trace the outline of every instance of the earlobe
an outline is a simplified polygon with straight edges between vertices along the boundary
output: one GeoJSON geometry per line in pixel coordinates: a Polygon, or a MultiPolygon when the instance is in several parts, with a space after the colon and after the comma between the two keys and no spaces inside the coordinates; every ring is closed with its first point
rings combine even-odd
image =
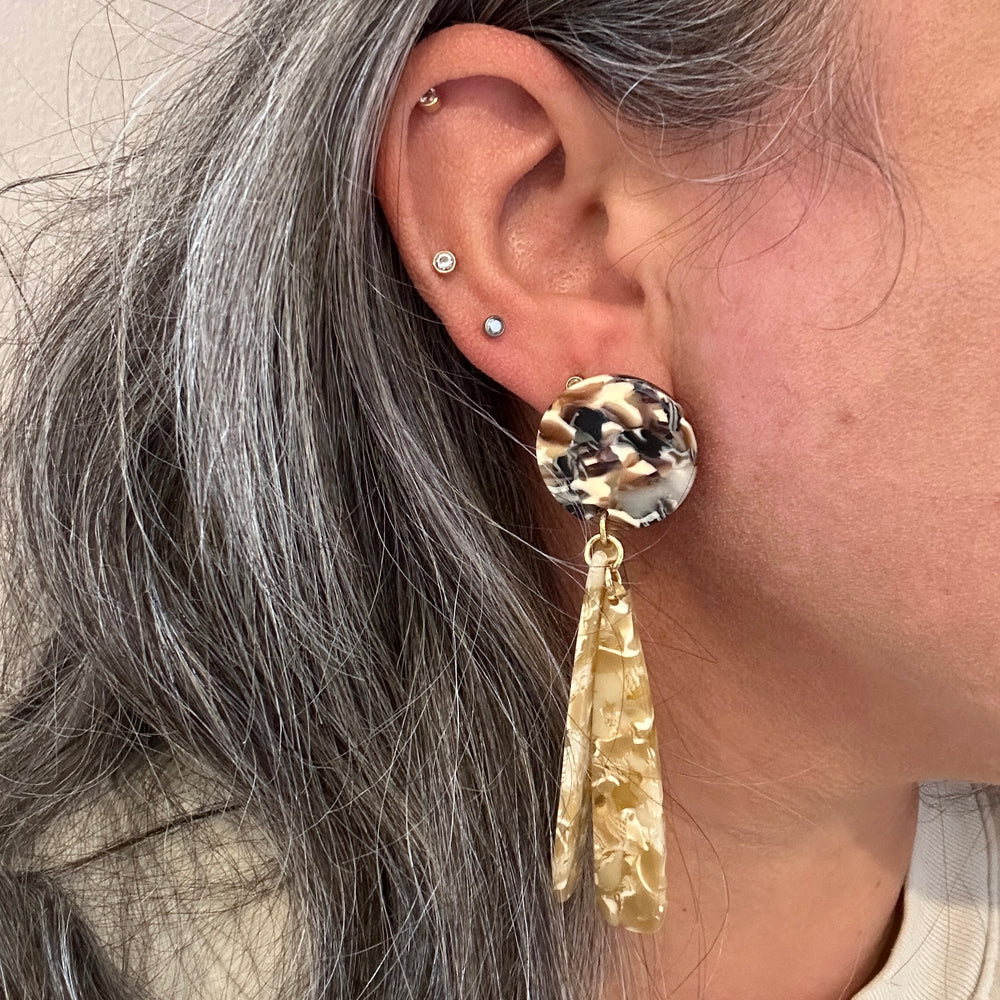
{"type": "Polygon", "coordinates": [[[664,385],[668,377],[662,366],[649,367],[660,353],[650,341],[651,316],[646,292],[631,260],[609,238],[609,206],[619,206],[626,184],[623,162],[633,162],[614,127],[573,74],[552,51],[524,36],[481,25],[460,25],[428,37],[414,48],[394,97],[378,156],[376,190],[405,266],[418,291],[441,318],[460,350],[480,369],[539,411],[545,408],[570,375],[620,371],[642,373],[664,385]],[[506,330],[501,338],[491,337],[484,321],[500,316],[506,330]]]}

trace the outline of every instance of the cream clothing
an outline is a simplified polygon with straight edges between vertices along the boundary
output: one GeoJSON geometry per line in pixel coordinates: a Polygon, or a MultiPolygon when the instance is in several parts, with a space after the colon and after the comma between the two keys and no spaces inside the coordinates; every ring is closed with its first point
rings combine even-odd
{"type": "Polygon", "coordinates": [[[62,866],[66,873],[58,879],[107,949],[113,964],[125,970],[153,1000],[272,1000],[293,984],[292,975],[302,944],[291,932],[289,900],[282,888],[278,859],[287,848],[271,843],[238,813],[225,813],[179,824],[172,821],[178,816],[201,814],[226,801],[227,793],[199,773],[195,762],[188,760],[151,760],[149,770],[124,782],[96,808],[64,820],[39,849],[46,866],[62,866]],[[127,849],[88,860],[107,844],[127,843],[136,830],[163,830],[127,849]]]}
{"type": "Polygon", "coordinates": [[[923,785],[914,850],[904,890],[904,909],[901,929],[884,968],[853,1000],[1000,1000],[1000,852],[998,848],[998,810],[986,792],[973,792],[971,785],[940,781],[923,785]]]}

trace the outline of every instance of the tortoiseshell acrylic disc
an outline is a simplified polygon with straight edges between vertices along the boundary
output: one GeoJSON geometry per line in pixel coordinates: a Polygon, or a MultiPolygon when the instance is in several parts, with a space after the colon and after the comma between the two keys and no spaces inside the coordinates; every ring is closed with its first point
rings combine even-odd
{"type": "Polygon", "coordinates": [[[615,521],[637,527],[655,523],[672,513],[686,497],[695,478],[697,451],[695,436],[678,403],[663,391],[642,379],[617,375],[600,375],[575,383],[556,400],[542,418],[537,441],[537,459],[543,479],[557,500],[577,517],[594,520],[604,511],[615,521]]]}

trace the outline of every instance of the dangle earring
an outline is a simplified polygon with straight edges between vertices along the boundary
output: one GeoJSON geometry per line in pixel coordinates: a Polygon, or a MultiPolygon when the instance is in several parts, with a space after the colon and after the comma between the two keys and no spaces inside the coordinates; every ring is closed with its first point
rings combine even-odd
{"type": "Polygon", "coordinates": [[[557,500],[578,518],[596,521],[599,528],[584,548],[589,571],[577,637],[565,734],[559,804],[552,853],[553,890],[562,902],[572,896],[579,879],[589,792],[593,831],[594,875],[598,904],[607,922],[633,931],[652,932],[661,927],[666,907],[665,838],[662,783],[649,682],[628,591],[621,572],[625,549],[609,528],[616,524],[642,528],[670,515],[687,495],[695,478],[697,451],[695,436],[678,403],[656,386],[636,377],[601,375],[585,379],[573,378],[542,418],[537,441],[537,459],[544,481],[557,500]]]}

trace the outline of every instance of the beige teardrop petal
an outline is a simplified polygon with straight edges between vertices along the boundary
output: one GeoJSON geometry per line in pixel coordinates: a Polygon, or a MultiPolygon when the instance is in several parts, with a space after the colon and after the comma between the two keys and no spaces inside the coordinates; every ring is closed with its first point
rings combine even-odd
{"type": "Polygon", "coordinates": [[[626,593],[614,604],[609,593],[603,602],[600,640],[593,667],[592,755],[590,772],[593,813],[595,877],[599,904],[608,923],[634,931],[651,932],[662,926],[666,905],[665,834],[663,811],[663,791],[650,688],[642,648],[634,626],[630,595],[626,593]]]}
{"type": "Polygon", "coordinates": [[[594,664],[601,628],[601,607],[604,600],[606,559],[598,552],[589,570],[578,630],[564,742],[560,792],[552,854],[553,888],[559,900],[564,901],[571,896],[578,882],[582,858],[591,754],[591,726],[593,695],[594,664]]]}

